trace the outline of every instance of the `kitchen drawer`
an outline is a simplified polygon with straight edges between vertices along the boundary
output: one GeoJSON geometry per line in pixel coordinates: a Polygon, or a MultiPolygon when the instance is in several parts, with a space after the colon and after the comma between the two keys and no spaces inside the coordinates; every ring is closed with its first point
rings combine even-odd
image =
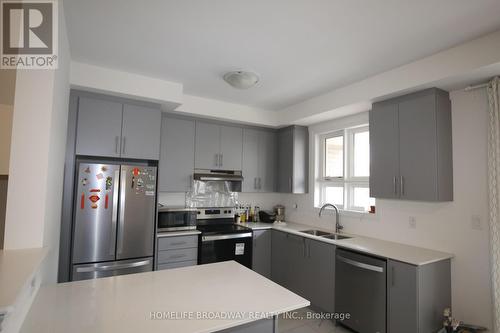
{"type": "Polygon", "coordinates": [[[157,266],[157,270],[171,269],[176,268],[191,266],[193,266],[197,265],[197,261],[196,260],[194,261],[184,261],[171,263],[165,264],[158,264],[157,266]]]}
{"type": "Polygon", "coordinates": [[[182,236],[164,237],[158,238],[158,251],[171,250],[177,249],[196,248],[198,245],[198,235],[191,235],[187,236],[182,236]]]}
{"type": "Polygon", "coordinates": [[[196,261],[197,257],[198,249],[196,248],[189,248],[185,249],[180,249],[164,251],[159,251],[157,260],[158,264],[170,263],[184,261],[196,261]]]}

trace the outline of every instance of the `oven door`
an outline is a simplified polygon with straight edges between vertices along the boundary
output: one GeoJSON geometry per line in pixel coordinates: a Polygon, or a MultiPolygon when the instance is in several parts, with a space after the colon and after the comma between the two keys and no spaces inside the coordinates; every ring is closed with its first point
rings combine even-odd
{"type": "Polygon", "coordinates": [[[252,232],[247,232],[243,233],[228,234],[214,235],[200,235],[199,240],[199,250],[198,263],[202,264],[233,260],[251,269],[252,267],[252,232]]]}
{"type": "Polygon", "coordinates": [[[196,229],[196,219],[197,213],[196,211],[178,210],[170,210],[166,211],[159,211],[158,216],[158,232],[168,231],[185,230],[189,230],[196,229]]]}

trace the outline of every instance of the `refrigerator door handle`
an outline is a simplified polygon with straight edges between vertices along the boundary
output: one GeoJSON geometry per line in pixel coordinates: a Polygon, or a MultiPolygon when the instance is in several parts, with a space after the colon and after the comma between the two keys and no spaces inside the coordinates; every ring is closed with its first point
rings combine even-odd
{"type": "Polygon", "coordinates": [[[150,259],[142,261],[125,264],[108,265],[104,266],[98,266],[78,267],[76,271],[78,273],[94,272],[105,271],[121,270],[122,269],[134,268],[148,265],[152,262],[151,261],[150,259]]]}
{"type": "Polygon", "coordinates": [[[120,196],[120,206],[119,219],[117,237],[117,254],[121,254],[123,250],[123,241],[124,233],[123,233],[125,214],[125,208],[124,210],[125,205],[126,195],[127,177],[127,173],[122,166],[121,171],[120,179],[121,177],[120,196]]]}
{"type": "Polygon", "coordinates": [[[111,219],[112,227],[110,247],[110,255],[114,255],[115,253],[116,241],[116,237],[118,213],[119,182],[119,178],[120,174],[119,170],[115,170],[114,174],[113,187],[112,211],[112,221],[111,219]]]}

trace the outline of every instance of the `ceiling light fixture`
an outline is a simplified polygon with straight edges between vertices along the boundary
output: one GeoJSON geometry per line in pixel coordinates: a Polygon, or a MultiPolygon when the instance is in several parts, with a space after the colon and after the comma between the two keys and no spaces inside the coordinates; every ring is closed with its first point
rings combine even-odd
{"type": "Polygon", "coordinates": [[[222,78],[230,85],[235,88],[240,89],[248,89],[254,86],[259,82],[259,78],[258,74],[248,71],[239,70],[235,71],[227,72],[222,78]]]}

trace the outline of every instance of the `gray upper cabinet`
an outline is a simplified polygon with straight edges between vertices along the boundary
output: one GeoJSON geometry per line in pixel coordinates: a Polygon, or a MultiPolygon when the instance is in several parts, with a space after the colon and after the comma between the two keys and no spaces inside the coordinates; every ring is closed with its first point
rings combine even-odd
{"type": "Polygon", "coordinates": [[[241,128],[197,121],[196,126],[195,153],[195,168],[202,169],[242,170],[242,156],[243,132],[241,128]]]}
{"type": "Polygon", "coordinates": [[[276,150],[277,140],[276,133],[272,131],[253,129],[243,129],[243,175],[244,179],[242,187],[243,192],[274,192],[275,188],[276,180],[275,176],[276,172],[276,150]]]}
{"type": "Polygon", "coordinates": [[[370,125],[369,129],[370,139],[370,193],[371,197],[382,198],[398,198],[398,193],[397,184],[399,172],[399,143],[398,139],[399,135],[398,118],[398,104],[390,102],[388,103],[382,103],[374,104],[370,117],[370,125]]]}
{"type": "Polygon", "coordinates": [[[372,197],[385,198],[399,198],[408,200],[429,201],[453,201],[452,133],[451,128],[451,105],[448,92],[437,89],[429,89],[417,93],[374,104],[370,114],[370,189],[372,197]]]}
{"type": "Polygon", "coordinates": [[[308,164],[309,160],[308,147],[308,131],[307,127],[295,126],[291,126],[278,130],[278,185],[278,192],[287,193],[308,193],[308,164]]]}
{"type": "Polygon", "coordinates": [[[242,156],[243,136],[243,132],[242,128],[230,126],[220,126],[220,168],[226,170],[242,170],[242,156]]]}
{"type": "Polygon", "coordinates": [[[78,108],[77,134],[76,147],[76,155],[82,155],[112,157],[120,157],[121,148],[122,114],[123,104],[116,102],[84,97],[79,97],[78,108]]]}
{"type": "Polygon", "coordinates": [[[198,122],[196,122],[195,157],[195,167],[199,169],[215,169],[219,168],[220,140],[220,130],[219,125],[210,123],[198,122]]]}
{"type": "Polygon", "coordinates": [[[78,104],[77,136],[76,143],[76,155],[82,155],[108,157],[121,157],[126,158],[159,160],[161,121],[161,110],[158,108],[127,104],[107,98],[80,96],[78,104]]]}
{"type": "Polygon", "coordinates": [[[252,269],[258,273],[268,278],[271,278],[271,230],[253,230],[253,242],[252,265],[252,269]]]}
{"type": "Polygon", "coordinates": [[[191,189],[193,171],[194,167],[195,127],[195,121],[191,120],[172,118],[164,116],[162,120],[160,157],[159,166],[159,191],[166,192],[185,192],[191,189]]]}
{"type": "Polygon", "coordinates": [[[158,160],[160,153],[161,115],[161,111],[158,109],[141,106],[125,104],[123,108],[122,142],[121,149],[121,156],[125,158],[147,159],[152,160],[158,160]]]}
{"type": "Polygon", "coordinates": [[[258,192],[259,186],[258,188],[259,168],[259,137],[260,131],[253,129],[243,129],[243,162],[242,171],[244,179],[242,185],[242,192],[258,192]]]}
{"type": "Polygon", "coordinates": [[[277,154],[277,136],[276,132],[266,131],[262,131],[259,140],[259,153],[258,158],[259,180],[259,190],[262,192],[275,192],[276,188],[276,182],[277,154]]]}

